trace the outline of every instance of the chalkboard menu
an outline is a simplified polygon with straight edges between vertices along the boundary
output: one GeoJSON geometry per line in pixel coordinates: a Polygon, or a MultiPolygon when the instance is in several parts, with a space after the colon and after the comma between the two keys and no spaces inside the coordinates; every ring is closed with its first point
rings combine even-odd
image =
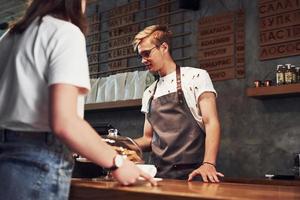
{"type": "Polygon", "coordinates": [[[258,5],[260,20],[260,60],[265,60],[286,57],[291,56],[300,55],[300,0],[260,0],[258,5]]]}
{"type": "Polygon", "coordinates": [[[235,12],[228,12],[217,15],[206,17],[201,18],[199,22],[198,47],[198,56],[200,67],[208,71],[213,81],[225,80],[245,77],[245,54],[244,21],[245,21],[244,12],[240,10],[235,12]]]}
{"type": "Polygon", "coordinates": [[[104,11],[100,9],[101,5],[96,1],[88,5],[89,32],[87,36],[87,50],[91,77],[96,78],[100,76],[105,76],[121,72],[140,70],[143,70],[144,68],[138,59],[131,43],[135,35],[141,30],[147,26],[156,24],[167,25],[173,31],[172,50],[173,56],[176,62],[181,65],[189,64],[191,56],[186,53],[188,48],[191,48],[191,39],[189,38],[192,34],[191,29],[191,17],[187,15],[185,10],[178,9],[178,2],[173,0],[143,0],[139,1],[132,1],[112,8],[104,11]]]}

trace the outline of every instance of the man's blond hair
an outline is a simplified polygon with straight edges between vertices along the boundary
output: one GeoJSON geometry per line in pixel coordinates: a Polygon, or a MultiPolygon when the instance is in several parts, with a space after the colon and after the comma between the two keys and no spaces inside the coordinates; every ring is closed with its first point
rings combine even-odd
{"type": "Polygon", "coordinates": [[[171,44],[170,45],[172,34],[172,33],[168,28],[167,26],[161,25],[152,25],[145,28],[137,34],[134,38],[132,43],[134,47],[134,51],[136,51],[138,46],[141,42],[142,40],[146,38],[151,37],[151,42],[158,47],[160,45],[165,42],[166,43],[170,46],[171,44]]]}

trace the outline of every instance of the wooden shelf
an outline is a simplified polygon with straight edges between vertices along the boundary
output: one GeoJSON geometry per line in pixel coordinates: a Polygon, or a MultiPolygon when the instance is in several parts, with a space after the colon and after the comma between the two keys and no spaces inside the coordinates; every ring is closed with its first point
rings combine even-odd
{"type": "Polygon", "coordinates": [[[142,99],[133,99],[131,100],[126,100],[110,102],[98,103],[85,104],[85,111],[95,110],[99,110],[116,109],[133,108],[141,107],[142,103],[142,99]]]}
{"type": "Polygon", "coordinates": [[[246,93],[247,96],[257,98],[279,97],[294,96],[300,96],[300,83],[296,83],[298,84],[292,84],[277,86],[261,87],[257,87],[247,88],[246,93]]]}

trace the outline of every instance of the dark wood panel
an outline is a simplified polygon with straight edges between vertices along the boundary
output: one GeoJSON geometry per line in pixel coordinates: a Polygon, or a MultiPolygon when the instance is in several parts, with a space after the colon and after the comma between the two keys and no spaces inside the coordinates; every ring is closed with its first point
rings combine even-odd
{"type": "Polygon", "coordinates": [[[108,47],[111,48],[126,46],[132,42],[133,38],[133,36],[132,35],[128,35],[120,38],[112,39],[111,38],[108,42],[108,47]]]}
{"type": "Polygon", "coordinates": [[[107,63],[109,71],[110,70],[124,69],[128,67],[127,63],[128,65],[127,59],[122,59],[118,60],[115,60],[107,63]]]}
{"type": "Polygon", "coordinates": [[[126,47],[122,47],[117,49],[113,49],[108,51],[108,60],[113,60],[126,57],[131,56],[133,56],[137,54],[134,51],[132,46],[128,46],[126,47]]]}
{"type": "Polygon", "coordinates": [[[111,190],[104,188],[106,189],[100,188],[85,188],[74,186],[72,186],[70,197],[70,200],[97,200],[95,199],[104,200],[159,200],[163,198],[163,200],[182,200],[191,199],[193,198],[168,195],[163,195],[153,193],[153,194],[149,193],[137,192],[131,192],[119,190],[115,190],[111,189],[111,190]]]}
{"type": "Polygon", "coordinates": [[[85,110],[99,110],[104,109],[102,110],[109,109],[122,108],[141,107],[142,103],[142,100],[140,99],[134,99],[130,100],[126,100],[120,101],[109,102],[99,103],[85,104],[85,110]]]}
{"type": "Polygon", "coordinates": [[[300,83],[296,83],[298,84],[291,84],[278,86],[260,87],[255,87],[247,88],[246,93],[247,96],[260,98],[264,98],[272,96],[277,96],[279,97],[289,95],[300,96],[300,83]]]}
{"type": "Polygon", "coordinates": [[[130,34],[139,32],[140,30],[139,24],[130,24],[132,25],[121,26],[123,27],[114,28],[109,30],[109,35],[110,39],[112,39],[116,37],[124,36],[130,34]]]}
{"type": "MultiPolygon", "coordinates": [[[[128,71],[139,70],[141,67],[133,66],[128,66],[135,63],[136,54],[134,51],[131,43],[135,34],[139,32],[147,23],[152,23],[165,24],[171,27],[175,27],[173,38],[181,37],[182,38],[192,33],[190,32],[182,32],[185,30],[183,26],[189,25],[192,21],[189,16],[185,15],[186,10],[179,9],[175,6],[176,2],[175,0],[163,0],[156,3],[146,3],[140,6],[141,2],[142,1],[134,0],[105,11],[100,11],[99,5],[89,5],[96,9],[89,9],[92,13],[88,16],[90,33],[87,36],[87,50],[89,58],[89,65],[98,65],[99,72],[93,71],[97,68],[92,68],[93,70],[90,74],[91,77],[107,76],[116,73],[128,71]],[[176,16],[181,18],[182,20],[170,23],[170,16],[176,16]]],[[[179,48],[186,48],[184,46],[191,45],[189,40],[188,45],[185,41],[179,48]]],[[[172,49],[177,49],[179,45],[177,45],[172,49]]],[[[185,59],[179,58],[176,60],[187,60],[185,59]]]]}
{"type": "Polygon", "coordinates": [[[120,6],[113,8],[108,11],[108,15],[110,18],[117,17],[123,15],[127,15],[127,14],[135,12],[139,10],[140,6],[140,2],[138,1],[133,1],[133,2],[125,4],[125,5],[120,6]]]}
{"type": "Polygon", "coordinates": [[[210,76],[213,81],[219,81],[233,79],[235,78],[235,71],[236,73],[235,67],[231,67],[233,68],[229,68],[218,70],[208,71],[208,72],[210,76]]]}
{"type": "Polygon", "coordinates": [[[277,15],[281,13],[292,11],[299,9],[300,9],[300,1],[298,0],[274,0],[274,1],[262,3],[258,5],[259,9],[259,13],[260,17],[264,17],[272,15],[277,15]]]}
{"type": "Polygon", "coordinates": [[[121,199],[140,200],[140,199],[147,200],[176,200],[207,199],[211,199],[226,200],[230,199],[249,200],[264,200],[268,199],[277,200],[291,200],[300,199],[300,193],[299,186],[289,185],[282,185],[278,181],[278,185],[274,184],[258,183],[252,182],[252,184],[246,183],[231,182],[211,183],[205,183],[197,181],[189,182],[185,180],[170,180],[166,179],[158,182],[158,186],[151,187],[149,183],[142,182],[144,181],[139,182],[133,186],[122,186],[115,182],[114,181],[110,182],[99,181],[95,182],[87,180],[73,179],[72,182],[70,194],[70,200],[101,199],[112,199],[117,200],[121,199]]]}
{"type": "Polygon", "coordinates": [[[199,26],[200,28],[203,27],[219,24],[230,23],[234,21],[235,12],[226,12],[225,14],[221,14],[216,16],[212,16],[206,17],[200,20],[199,22],[199,26]]]}
{"type": "Polygon", "coordinates": [[[245,66],[244,65],[240,65],[239,67],[239,64],[236,68],[236,73],[235,74],[237,79],[240,79],[245,78],[245,66]]]}
{"type": "Polygon", "coordinates": [[[258,3],[261,4],[268,2],[273,2],[275,0],[259,0],[258,3]]]}
{"type": "Polygon", "coordinates": [[[108,24],[109,28],[121,27],[122,26],[127,25],[134,22],[135,20],[134,15],[132,14],[127,14],[127,15],[115,18],[112,18],[108,20],[108,24]]]}
{"type": "Polygon", "coordinates": [[[300,55],[300,48],[299,44],[300,38],[300,0],[276,0],[271,2],[260,2],[259,6],[260,20],[260,47],[261,47],[259,56],[260,60],[264,60],[271,59],[287,57],[291,56],[300,55]]]}
{"type": "Polygon", "coordinates": [[[213,59],[223,57],[230,56],[234,54],[234,45],[228,45],[230,46],[225,46],[211,49],[207,49],[199,51],[199,59],[202,60],[213,59]]]}
{"type": "Polygon", "coordinates": [[[200,66],[200,68],[211,70],[219,69],[222,68],[226,68],[234,66],[234,56],[229,56],[227,57],[217,58],[209,60],[199,60],[200,66]]]}
{"type": "Polygon", "coordinates": [[[90,65],[92,65],[99,62],[99,54],[94,52],[88,55],[88,61],[90,65]]]}
{"type": "Polygon", "coordinates": [[[284,13],[276,15],[273,15],[268,17],[264,17],[260,19],[260,29],[261,31],[270,30],[278,28],[281,28],[294,25],[300,24],[300,10],[297,10],[293,12],[284,13]]]}
{"type": "Polygon", "coordinates": [[[88,32],[89,36],[91,34],[95,34],[99,32],[100,28],[100,24],[98,23],[93,23],[95,24],[90,24],[89,27],[89,34],[88,32]]]}
{"type": "Polygon", "coordinates": [[[244,31],[245,25],[245,14],[243,10],[239,10],[238,12],[237,10],[235,17],[235,21],[236,31],[244,31]]]}
{"type": "Polygon", "coordinates": [[[200,67],[206,69],[209,73],[213,81],[225,80],[237,78],[241,78],[245,77],[245,71],[244,67],[245,61],[244,55],[245,51],[245,33],[244,29],[245,21],[245,14],[243,10],[237,10],[239,11],[229,12],[225,13],[200,19],[199,23],[198,48],[198,58],[200,65],[200,67]]]}
{"type": "Polygon", "coordinates": [[[87,46],[91,45],[95,43],[99,43],[100,39],[101,39],[100,36],[99,32],[92,34],[88,34],[86,38],[87,46]]]}
{"type": "Polygon", "coordinates": [[[260,34],[260,45],[262,46],[266,45],[273,44],[281,43],[290,41],[299,40],[300,38],[300,25],[296,25],[298,26],[293,26],[281,28],[273,30],[267,31],[261,31],[260,34]]]}
{"type": "Polygon", "coordinates": [[[242,31],[240,31],[236,32],[236,43],[245,43],[245,34],[244,30],[242,31]]]}
{"type": "Polygon", "coordinates": [[[272,185],[289,186],[300,186],[300,177],[294,177],[293,179],[287,180],[282,179],[266,178],[259,178],[261,179],[255,178],[238,178],[224,177],[222,180],[222,182],[236,183],[249,184],[253,184],[268,185],[272,185]]]}
{"type": "Polygon", "coordinates": [[[220,46],[226,46],[230,45],[234,43],[234,35],[232,34],[227,35],[215,36],[217,37],[209,38],[200,38],[198,42],[199,42],[199,49],[208,49],[220,46]]]}
{"type": "Polygon", "coordinates": [[[89,68],[90,73],[95,73],[99,71],[99,67],[98,64],[93,64],[95,65],[90,65],[89,68]]]}
{"type": "Polygon", "coordinates": [[[239,54],[244,54],[245,52],[245,44],[243,43],[238,43],[240,44],[236,44],[236,53],[239,54]]]}
{"type": "Polygon", "coordinates": [[[300,55],[300,40],[291,42],[284,43],[271,45],[269,46],[265,46],[261,47],[260,52],[260,60],[264,60],[276,58],[286,57],[296,55],[300,55]]]}
{"type": "Polygon", "coordinates": [[[240,69],[243,65],[244,67],[245,62],[245,58],[244,54],[237,54],[236,59],[236,67],[240,67],[240,69]]]}
{"type": "Polygon", "coordinates": [[[199,27],[199,38],[205,38],[214,36],[218,36],[234,32],[234,27],[232,22],[228,23],[227,23],[219,25],[211,24],[210,26],[206,27],[199,27]]]}

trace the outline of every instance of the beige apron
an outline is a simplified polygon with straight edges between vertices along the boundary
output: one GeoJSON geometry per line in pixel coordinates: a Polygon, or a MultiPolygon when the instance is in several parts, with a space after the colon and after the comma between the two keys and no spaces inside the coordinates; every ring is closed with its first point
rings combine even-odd
{"type": "Polygon", "coordinates": [[[150,157],[152,163],[155,164],[158,169],[157,177],[180,179],[187,179],[190,172],[198,167],[202,163],[204,154],[204,148],[205,134],[196,121],[191,112],[185,100],[181,85],[181,80],[180,67],[176,66],[177,92],[172,93],[153,99],[157,85],[155,87],[153,94],[149,101],[149,111],[147,115],[148,120],[152,126],[153,130],[153,135],[151,147],[152,147],[152,153],[150,157]]]}

